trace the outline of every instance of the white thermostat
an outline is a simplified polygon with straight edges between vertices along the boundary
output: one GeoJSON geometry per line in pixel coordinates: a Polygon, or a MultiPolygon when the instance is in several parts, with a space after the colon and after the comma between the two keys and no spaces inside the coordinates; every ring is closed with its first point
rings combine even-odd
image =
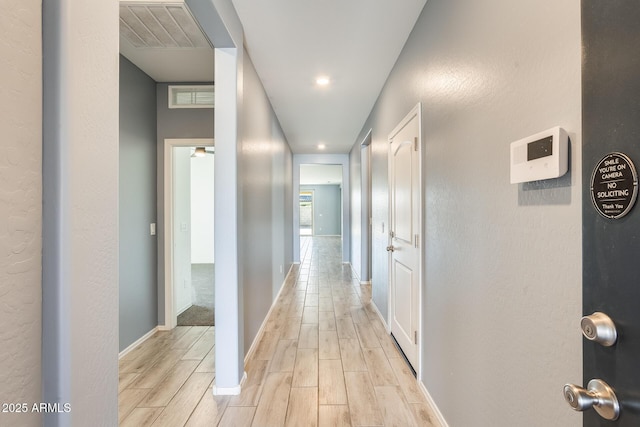
{"type": "Polygon", "coordinates": [[[510,144],[510,156],[511,160],[510,169],[510,183],[516,183],[528,182],[560,177],[568,171],[568,135],[565,130],[560,127],[556,127],[516,141],[510,144]]]}

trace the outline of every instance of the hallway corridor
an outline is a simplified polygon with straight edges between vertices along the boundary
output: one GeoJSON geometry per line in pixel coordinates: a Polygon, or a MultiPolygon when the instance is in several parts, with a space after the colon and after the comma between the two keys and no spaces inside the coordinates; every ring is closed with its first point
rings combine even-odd
{"type": "Polygon", "coordinates": [[[370,286],[361,286],[353,276],[350,266],[341,262],[340,237],[302,237],[301,242],[301,265],[294,267],[266,324],[264,334],[246,364],[247,380],[239,396],[212,397],[213,328],[193,327],[158,333],[120,361],[120,425],[153,426],[313,426],[437,426],[426,401],[409,369],[370,304],[370,286]]]}

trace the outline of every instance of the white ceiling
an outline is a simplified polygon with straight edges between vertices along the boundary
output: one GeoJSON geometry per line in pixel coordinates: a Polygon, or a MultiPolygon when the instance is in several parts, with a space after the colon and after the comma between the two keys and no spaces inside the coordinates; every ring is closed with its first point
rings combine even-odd
{"type": "Polygon", "coordinates": [[[342,184],[342,165],[307,164],[300,164],[300,185],[310,185],[333,184],[342,184]]]}
{"type": "Polygon", "coordinates": [[[200,82],[212,82],[214,78],[214,55],[212,49],[134,49],[128,42],[120,40],[120,53],[157,82],[200,82]]]}
{"type": "MultiPolygon", "coordinates": [[[[334,153],[348,153],[354,143],[422,9],[427,0],[327,0],[321,1],[279,0],[232,0],[244,27],[246,47],[291,147],[295,154],[334,153]],[[321,74],[332,79],[327,87],[318,87],[314,81],[321,74]],[[321,143],[327,146],[322,152],[316,147],[321,143]]],[[[213,51],[208,48],[135,48],[121,36],[121,53],[158,82],[204,82],[213,80],[213,51]]]]}
{"type": "Polygon", "coordinates": [[[353,145],[424,5],[427,0],[334,0],[312,1],[290,0],[232,0],[244,28],[247,50],[253,62],[294,153],[318,153],[317,144],[326,143],[326,153],[347,153],[353,145]],[[332,82],[328,87],[321,88],[314,85],[318,75],[328,75],[332,82]]]}

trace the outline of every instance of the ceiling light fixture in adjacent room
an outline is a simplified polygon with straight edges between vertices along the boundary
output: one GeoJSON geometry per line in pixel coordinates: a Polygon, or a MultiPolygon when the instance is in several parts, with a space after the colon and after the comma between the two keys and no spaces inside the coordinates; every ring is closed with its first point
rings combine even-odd
{"type": "Polygon", "coordinates": [[[196,147],[194,153],[193,152],[193,157],[203,157],[206,155],[206,151],[205,147],[196,147]]]}
{"type": "Polygon", "coordinates": [[[324,150],[326,147],[326,145],[322,143],[321,143],[317,145],[317,148],[320,150],[324,150]]]}

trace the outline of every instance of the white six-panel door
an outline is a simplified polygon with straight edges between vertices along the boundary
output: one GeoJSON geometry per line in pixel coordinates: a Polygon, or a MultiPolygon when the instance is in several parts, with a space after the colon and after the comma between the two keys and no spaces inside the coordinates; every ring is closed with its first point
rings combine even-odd
{"type": "Polygon", "coordinates": [[[390,213],[389,245],[390,273],[390,326],[391,332],[415,370],[418,371],[419,305],[421,242],[420,160],[419,107],[416,107],[398,126],[390,135],[389,158],[390,213]]]}

